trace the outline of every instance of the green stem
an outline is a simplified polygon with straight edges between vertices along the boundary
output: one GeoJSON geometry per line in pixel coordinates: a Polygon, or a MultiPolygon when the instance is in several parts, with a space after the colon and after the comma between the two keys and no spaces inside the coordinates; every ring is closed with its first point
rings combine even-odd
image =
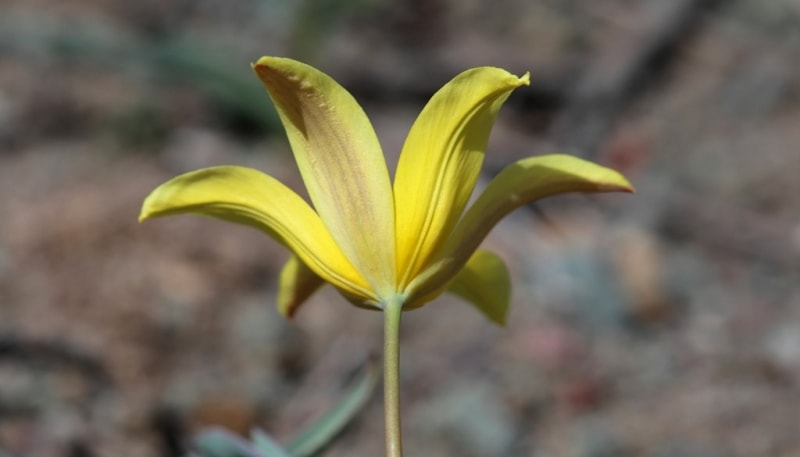
{"type": "Polygon", "coordinates": [[[399,331],[403,302],[396,299],[384,303],[383,311],[385,316],[384,339],[384,399],[387,457],[402,457],[401,424],[399,398],[399,331]]]}

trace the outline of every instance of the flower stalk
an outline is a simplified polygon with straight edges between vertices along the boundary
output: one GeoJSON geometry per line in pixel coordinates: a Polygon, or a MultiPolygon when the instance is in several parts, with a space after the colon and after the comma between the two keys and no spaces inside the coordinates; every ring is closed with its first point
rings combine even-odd
{"type": "Polygon", "coordinates": [[[384,402],[387,457],[402,457],[401,423],[399,398],[400,394],[399,387],[399,333],[403,302],[399,299],[393,299],[386,302],[383,307],[384,317],[384,402]]]}

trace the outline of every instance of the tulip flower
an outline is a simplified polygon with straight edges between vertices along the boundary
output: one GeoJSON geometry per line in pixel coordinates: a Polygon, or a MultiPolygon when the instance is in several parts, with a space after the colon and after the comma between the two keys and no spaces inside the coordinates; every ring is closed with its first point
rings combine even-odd
{"type": "Polygon", "coordinates": [[[263,57],[252,66],[277,108],[310,199],[310,203],[271,176],[254,169],[237,166],[214,167],[183,174],[159,186],[145,200],[139,220],[182,213],[195,213],[255,227],[283,244],[292,254],[280,274],[278,304],[281,313],[289,317],[318,288],[328,282],[355,306],[383,310],[386,315],[386,375],[388,455],[400,456],[399,419],[397,404],[397,334],[401,311],[420,307],[448,290],[468,301],[495,323],[504,323],[510,297],[510,276],[502,260],[494,253],[478,249],[485,236],[508,213],[539,198],[570,192],[632,192],[631,184],[618,172],[572,156],[558,154],[528,157],[511,164],[494,177],[482,193],[467,207],[480,173],[490,132],[500,107],[514,89],[529,84],[529,74],[519,77],[496,67],[471,68],[457,76],[435,93],[413,124],[403,146],[393,181],[372,125],[356,100],[331,77],[308,65],[287,58],[263,57]]]}

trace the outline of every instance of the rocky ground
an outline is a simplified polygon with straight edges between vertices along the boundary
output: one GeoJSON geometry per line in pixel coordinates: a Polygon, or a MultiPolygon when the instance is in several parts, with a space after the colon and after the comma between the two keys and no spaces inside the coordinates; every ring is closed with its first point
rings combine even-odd
{"type": "MultiPolygon", "coordinates": [[[[532,86],[515,91],[500,116],[487,155],[486,178],[517,157],[563,150],[623,170],[638,194],[556,198],[519,211],[499,226],[485,242],[505,258],[514,278],[513,308],[506,328],[494,326],[462,303],[446,297],[404,317],[402,375],[405,441],[408,456],[523,456],[786,457],[800,455],[800,199],[800,2],[793,0],[674,1],[634,0],[503,1],[471,0],[326,2],[234,1],[157,2],[8,0],[0,6],[0,448],[14,456],[178,456],[175,442],[210,424],[245,433],[256,424],[285,439],[337,398],[353,371],[381,348],[381,315],[353,308],[329,289],[320,293],[289,323],[274,311],[275,280],[287,252],[274,242],[250,229],[190,216],[136,223],[141,200],[155,185],[178,173],[214,164],[244,164],[265,170],[297,188],[301,186],[285,138],[248,63],[265,54],[290,55],[318,66],[354,92],[372,118],[391,163],[426,97],[458,72],[475,65],[498,65],[517,73],[532,70],[532,86]]],[[[379,394],[325,456],[379,456],[383,450],[381,400],[379,394]]]]}

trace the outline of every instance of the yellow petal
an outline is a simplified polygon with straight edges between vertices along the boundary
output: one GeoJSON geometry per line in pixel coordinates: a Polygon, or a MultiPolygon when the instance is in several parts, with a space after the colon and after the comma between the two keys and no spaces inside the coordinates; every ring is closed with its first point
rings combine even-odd
{"type": "Polygon", "coordinates": [[[252,67],[265,86],[276,107],[286,130],[294,155],[313,204],[331,235],[355,268],[379,295],[394,293],[396,278],[395,270],[394,205],[389,176],[380,146],[371,124],[359,105],[347,91],[327,75],[307,65],[285,58],[263,57],[252,67]]]}
{"type": "Polygon", "coordinates": [[[252,226],[267,233],[290,249],[321,278],[348,293],[366,300],[375,300],[364,280],[347,260],[327,230],[319,217],[301,197],[277,180],[257,170],[234,166],[223,166],[199,170],[181,175],[159,186],[145,199],[140,216],[140,221],[155,217],[186,213],[194,213],[252,226]]]}
{"type": "Polygon", "coordinates": [[[507,214],[517,208],[538,199],[563,193],[576,192],[596,193],[601,192],[633,192],[632,186],[622,175],[611,169],[572,156],[556,154],[523,159],[507,167],[495,177],[458,223],[446,244],[426,271],[420,274],[410,286],[408,292],[411,298],[427,295],[451,279],[463,266],[491,229],[507,214]]]}
{"type": "Polygon", "coordinates": [[[479,250],[474,253],[465,266],[455,277],[448,287],[448,291],[457,295],[476,307],[479,311],[492,321],[500,325],[505,325],[507,312],[509,307],[511,288],[510,275],[503,261],[496,255],[486,250],[479,250]]]}
{"type": "Polygon", "coordinates": [[[394,185],[396,211],[398,271],[401,288],[424,267],[435,250],[447,237],[460,216],[472,193],[480,171],[488,138],[499,108],[513,89],[529,83],[528,75],[519,78],[499,68],[481,67],[466,71],[457,76],[436,93],[423,110],[412,127],[404,145],[398,164],[394,185]]]}
{"type": "Polygon", "coordinates": [[[292,255],[281,270],[279,281],[279,286],[277,308],[281,315],[287,318],[293,317],[298,308],[315,292],[324,284],[324,281],[317,275],[296,256],[292,255]]]}

